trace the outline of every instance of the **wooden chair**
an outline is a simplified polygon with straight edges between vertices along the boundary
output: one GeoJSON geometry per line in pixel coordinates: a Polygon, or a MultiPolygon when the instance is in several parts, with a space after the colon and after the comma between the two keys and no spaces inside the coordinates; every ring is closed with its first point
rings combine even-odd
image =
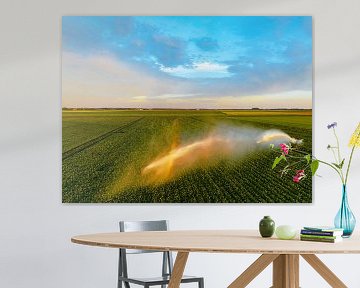
{"type": "MultiPolygon", "coordinates": [[[[161,286],[161,288],[165,288],[169,282],[173,266],[173,260],[171,252],[167,251],[166,252],[145,250],[125,249],[119,249],[118,281],[118,288],[122,288],[123,282],[125,287],[126,288],[130,288],[130,283],[139,285],[148,288],[151,286],[161,286]],[[143,253],[163,253],[162,270],[162,274],[160,277],[144,278],[136,278],[128,276],[127,261],[127,254],[140,254],[143,253]]],[[[168,220],[160,220],[158,221],[120,221],[120,232],[149,231],[168,231],[168,220]]],[[[203,277],[185,276],[182,277],[181,283],[189,283],[198,282],[198,288],[204,288],[204,281],[203,277]]]]}

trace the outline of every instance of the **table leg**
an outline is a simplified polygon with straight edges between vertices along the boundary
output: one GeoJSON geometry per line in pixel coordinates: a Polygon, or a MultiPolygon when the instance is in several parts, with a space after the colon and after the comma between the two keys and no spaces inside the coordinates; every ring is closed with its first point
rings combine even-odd
{"type": "Polygon", "coordinates": [[[292,288],[299,288],[299,255],[287,255],[288,260],[289,274],[289,287],[292,288]]]}
{"type": "Polygon", "coordinates": [[[316,270],[331,287],[338,288],[346,288],[347,286],[329,269],[316,255],[312,254],[302,254],[301,256],[316,270]]]}
{"type": "Polygon", "coordinates": [[[180,287],[181,279],[182,279],[186,264],[188,258],[189,252],[178,252],[176,258],[173,269],[168,287],[169,288],[178,288],[180,287]]]}
{"type": "Polygon", "coordinates": [[[287,254],[282,254],[274,260],[273,265],[273,284],[272,288],[299,288],[299,255],[287,254]]]}
{"type": "Polygon", "coordinates": [[[245,287],[257,276],[271,263],[280,255],[277,254],[263,254],[244,271],[239,277],[228,286],[228,288],[243,288],[245,287]]]}
{"type": "MultiPolygon", "coordinates": [[[[273,286],[270,288],[299,288],[299,255],[295,254],[283,254],[279,255],[275,254],[263,254],[253,263],[234,281],[227,288],[244,288],[255,278],[273,261],[273,286]]],[[[347,288],[347,286],[314,254],[302,254],[301,256],[318,272],[331,287],[336,288],[347,288]]]]}

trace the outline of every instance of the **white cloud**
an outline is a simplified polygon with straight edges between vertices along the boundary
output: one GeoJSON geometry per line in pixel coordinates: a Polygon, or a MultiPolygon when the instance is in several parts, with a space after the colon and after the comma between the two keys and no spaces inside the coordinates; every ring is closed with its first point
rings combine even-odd
{"type": "Polygon", "coordinates": [[[161,79],[126,63],[120,61],[108,55],[103,55],[83,56],[78,54],[65,52],[62,58],[62,98],[64,107],[136,107],[141,103],[147,102],[151,99],[159,95],[172,94],[177,94],[178,90],[183,91],[189,88],[178,80],[165,79],[161,79]]]}
{"type": "Polygon", "coordinates": [[[131,98],[134,100],[132,101],[137,102],[144,102],[149,98],[146,96],[135,96],[131,98]]]}
{"type": "Polygon", "coordinates": [[[183,98],[187,98],[196,96],[200,96],[203,94],[197,93],[191,93],[187,94],[164,94],[157,96],[156,95],[156,99],[166,99],[183,98]]]}
{"type": "MultiPolygon", "coordinates": [[[[63,107],[90,107],[155,108],[213,108],[217,109],[226,108],[245,108],[258,107],[263,108],[292,107],[311,108],[312,91],[290,91],[279,93],[273,93],[279,90],[275,83],[265,94],[251,95],[242,95],[242,91],[237,91],[230,93],[218,86],[203,86],[199,90],[193,82],[186,79],[167,77],[160,78],[158,74],[153,75],[135,66],[120,61],[112,57],[103,55],[83,56],[72,53],[63,53],[63,70],[62,85],[63,107]]],[[[174,73],[190,75],[194,78],[199,78],[208,74],[210,78],[216,75],[227,75],[229,66],[216,63],[202,62],[190,67],[179,66],[174,68],[162,67],[169,73],[174,73]]]]}
{"type": "Polygon", "coordinates": [[[211,98],[213,99],[208,99],[208,103],[211,107],[220,108],[249,109],[256,107],[264,109],[269,108],[295,108],[312,109],[312,91],[304,90],[294,90],[280,93],[271,93],[259,95],[238,96],[238,95],[231,96],[231,95],[211,98]]]}
{"type": "Polygon", "coordinates": [[[180,65],[176,67],[170,67],[160,66],[160,70],[174,76],[185,78],[224,78],[231,77],[233,74],[228,71],[229,66],[224,64],[208,62],[203,62],[199,63],[194,63],[193,65],[189,66],[180,65]]]}

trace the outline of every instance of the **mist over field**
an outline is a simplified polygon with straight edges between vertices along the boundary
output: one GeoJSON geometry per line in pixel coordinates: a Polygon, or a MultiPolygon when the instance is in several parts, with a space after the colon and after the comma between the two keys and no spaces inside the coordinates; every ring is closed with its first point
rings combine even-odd
{"type": "Polygon", "coordinates": [[[220,161],[225,160],[229,161],[237,158],[244,157],[254,151],[258,151],[268,149],[270,144],[278,145],[282,143],[302,144],[302,140],[295,139],[280,130],[271,129],[269,130],[263,130],[256,128],[242,128],[234,126],[228,126],[222,125],[217,127],[206,136],[202,138],[194,140],[186,144],[172,144],[170,151],[160,157],[158,157],[142,170],[142,175],[150,175],[154,183],[165,182],[195,167],[209,165],[207,166],[215,165],[220,161]]]}

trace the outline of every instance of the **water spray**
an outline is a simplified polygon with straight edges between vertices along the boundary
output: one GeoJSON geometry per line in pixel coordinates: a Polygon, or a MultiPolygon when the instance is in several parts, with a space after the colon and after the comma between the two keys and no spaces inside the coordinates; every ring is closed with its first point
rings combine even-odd
{"type": "Polygon", "coordinates": [[[198,167],[202,165],[210,165],[215,163],[220,159],[232,159],[244,156],[254,151],[267,148],[271,143],[276,145],[283,143],[302,144],[302,140],[296,139],[290,136],[286,133],[280,130],[262,130],[254,128],[244,128],[221,126],[216,129],[206,137],[172,148],[167,154],[157,158],[142,169],[142,174],[150,179],[154,183],[167,181],[187,170],[198,167]]]}

